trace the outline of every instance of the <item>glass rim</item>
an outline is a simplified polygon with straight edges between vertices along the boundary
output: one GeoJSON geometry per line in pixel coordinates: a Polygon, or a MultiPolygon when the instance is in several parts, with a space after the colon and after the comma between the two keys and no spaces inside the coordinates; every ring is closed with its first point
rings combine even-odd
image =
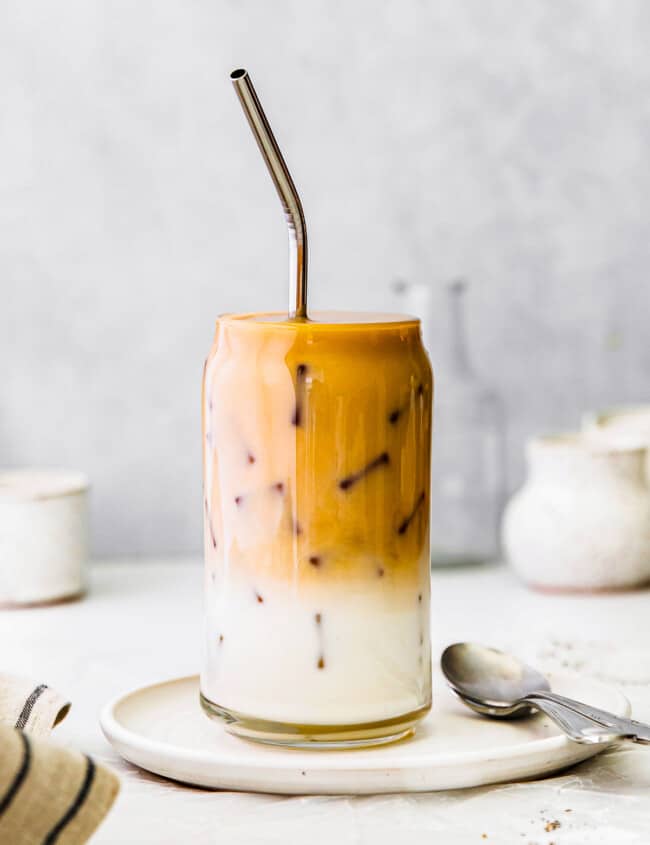
{"type": "Polygon", "coordinates": [[[311,316],[305,320],[288,317],[287,312],[275,311],[245,312],[241,313],[227,312],[217,316],[217,325],[225,323],[250,328],[269,328],[292,331],[310,330],[323,331],[367,330],[374,331],[404,329],[418,329],[421,324],[420,318],[407,314],[385,312],[344,311],[324,309],[313,311],[311,316]],[[355,319],[355,317],[364,317],[367,319],[355,319]]]}

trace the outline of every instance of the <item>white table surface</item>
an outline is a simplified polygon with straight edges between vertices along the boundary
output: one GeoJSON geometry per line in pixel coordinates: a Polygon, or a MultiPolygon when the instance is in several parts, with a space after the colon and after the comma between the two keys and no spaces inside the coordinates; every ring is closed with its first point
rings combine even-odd
{"type": "MultiPolygon", "coordinates": [[[[443,793],[370,797],[282,797],[207,791],[180,786],[143,772],[120,760],[105,740],[98,725],[98,712],[105,701],[122,691],[154,681],[197,672],[200,652],[202,571],[197,561],[149,561],[102,562],[92,569],[90,594],[81,602],[47,608],[0,612],[1,669],[27,674],[58,688],[73,700],[72,712],[55,733],[55,739],[88,752],[119,771],[123,787],[115,806],[92,840],[93,845],[112,843],[176,843],[180,845],[288,843],[352,845],[358,843],[519,843],[541,845],[650,843],[650,746],[623,745],[562,775],[533,782],[443,793]],[[558,820],[561,827],[547,831],[546,823],[558,820]]],[[[529,592],[501,565],[434,572],[432,600],[434,656],[449,642],[471,638],[511,650],[544,668],[578,671],[617,684],[632,702],[634,716],[650,721],[650,591],[591,597],[552,597],[529,592]]]]}

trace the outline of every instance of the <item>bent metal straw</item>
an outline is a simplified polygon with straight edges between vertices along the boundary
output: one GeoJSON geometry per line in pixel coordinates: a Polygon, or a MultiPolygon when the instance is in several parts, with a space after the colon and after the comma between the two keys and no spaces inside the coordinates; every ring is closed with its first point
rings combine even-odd
{"type": "Polygon", "coordinates": [[[237,69],[232,72],[230,76],[245,114],[281,200],[288,224],[290,249],[290,316],[299,319],[307,319],[307,277],[308,249],[306,225],[301,201],[289,171],[258,98],[248,73],[245,69],[237,69]]]}

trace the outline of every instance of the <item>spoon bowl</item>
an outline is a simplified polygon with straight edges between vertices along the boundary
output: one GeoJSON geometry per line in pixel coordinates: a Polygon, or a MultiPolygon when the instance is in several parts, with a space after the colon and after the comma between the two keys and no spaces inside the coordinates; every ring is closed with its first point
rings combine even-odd
{"type": "Polygon", "coordinates": [[[457,643],[446,647],[441,658],[441,668],[451,688],[466,701],[471,708],[487,715],[509,715],[506,711],[512,711],[512,715],[520,716],[533,711],[528,704],[519,704],[520,700],[534,692],[550,692],[550,684],[540,672],[509,655],[492,648],[472,643],[457,643]]]}

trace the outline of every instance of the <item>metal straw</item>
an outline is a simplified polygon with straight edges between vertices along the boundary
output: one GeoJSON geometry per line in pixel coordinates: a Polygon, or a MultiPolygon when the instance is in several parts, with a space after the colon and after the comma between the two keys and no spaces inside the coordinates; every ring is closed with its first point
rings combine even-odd
{"type": "Polygon", "coordinates": [[[290,304],[294,305],[290,310],[290,316],[307,319],[307,275],[308,253],[307,234],[303,208],[297,191],[286,164],[258,98],[248,73],[245,69],[236,69],[229,75],[282,203],[287,221],[289,233],[290,255],[290,304]]]}

